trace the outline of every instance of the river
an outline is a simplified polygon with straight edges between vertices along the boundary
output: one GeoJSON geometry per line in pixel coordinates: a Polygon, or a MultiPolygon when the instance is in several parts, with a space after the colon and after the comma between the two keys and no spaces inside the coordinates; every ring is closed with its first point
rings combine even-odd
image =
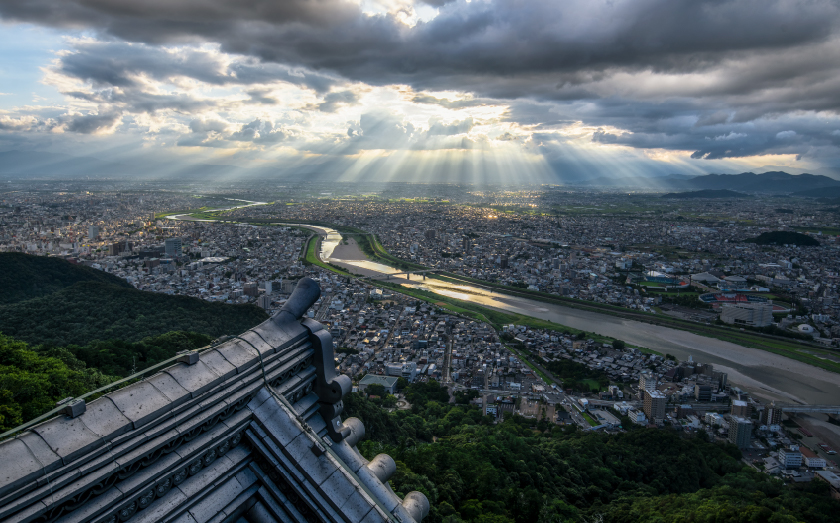
{"type": "MultiPolygon", "coordinates": [[[[237,199],[230,198],[226,198],[227,200],[235,202],[245,202],[242,204],[201,211],[205,213],[231,210],[243,208],[260,205],[266,205],[266,202],[260,202],[237,199]]],[[[214,219],[203,219],[191,217],[189,212],[185,214],[179,214],[166,216],[163,218],[167,219],[183,221],[208,222],[214,222],[219,221],[214,219]]]]}
{"type": "MultiPolygon", "coordinates": [[[[714,364],[715,368],[728,373],[730,382],[760,397],[788,402],[816,404],[837,404],[840,400],[840,375],[772,353],[694,334],[684,331],[604,314],[504,294],[475,286],[456,284],[430,278],[423,280],[415,275],[416,280],[407,280],[403,277],[394,280],[405,286],[423,289],[454,298],[477,303],[489,307],[539,318],[577,329],[623,340],[629,344],[671,354],[684,361],[691,355],[695,360],[714,364]]],[[[317,231],[323,237],[319,254],[322,259],[361,275],[396,274],[398,270],[386,265],[368,260],[351,238],[345,245],[340,233],[334,229],[306,226],[317,231]]]]}

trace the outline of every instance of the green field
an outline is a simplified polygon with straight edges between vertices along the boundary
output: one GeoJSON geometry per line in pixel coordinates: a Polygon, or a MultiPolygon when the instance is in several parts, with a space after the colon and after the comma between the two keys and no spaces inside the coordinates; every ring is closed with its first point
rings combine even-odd
{"type": "Polygon", "coordinates": [[[581,380],[576,380],[580,383],[583,383],[588,385],[590,388],[590,390],[601,390],[601,387],[598,381],[593,379],[583,379],[581,380]]]}
{"type": "Polygon", "coordinates": [[[594,427],[599,425],[597,421],[590,415],[586,412],[582,410],[581,414],[584,418],[590,425],[590,426],[594,427]]]}

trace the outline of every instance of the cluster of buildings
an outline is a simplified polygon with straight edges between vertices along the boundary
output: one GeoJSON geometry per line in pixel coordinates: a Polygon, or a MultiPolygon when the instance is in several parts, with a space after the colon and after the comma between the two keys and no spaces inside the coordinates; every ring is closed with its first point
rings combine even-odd
{"type": "Polygon", "coordinates": [[[271,312],[282,306],[298,279],[307,275],[321,281],[322,296],[308,313],[329,328],[335,343],[337,368],[357,381],[360,390],[377,383],[394,393],[400,378],[410,382],[434,379],[450,384],[453,391],[471,390],[486,414],[500,417],[509,412],[589,429],[620,430],[622,415],[641,425],[705,432],[747,449],[761,439],[775,442],[772,456],[783,470],[818,469],[819,456],[785,434],[780,409],[756,402],[727,382],[727,374],[693,361],[677,362],[648,352],[562,333],[508,324],[500,333],[488,324],[449,314],[429,304],[306,264],[300,258],[310,233],[295,227],[271,224],[273,220],[314,222],[355,227],[375,234],[392,255],[429,267],[492,282],[643,310],[672,313],[657,286],[686,289],[711,316],[730,324],[761,327],[773,323],[832,342],[840,336],[837,285],[840,267],[836,238],[820,234],[821,247],[759,246],[742,241],[770,228],[808,227],[828,219],[805,207],[793,206],[793,212],[775,213],[771,203],[755,199],[734,207],[714,202],[686,202],[678,210],[649,199],[634,211],[616,212],[622,200],[616,195],[593,195],[583,207],[578,196],[556,191],[445,191],[425,200],[363,195],[337,199],[332,193],[283,198],[266,205],[232,210],[225,216],[251,224],[163,220],[161,210],[196,209],[195,197],[170,191],[64,190],[30,187],[0,195],[0,250],[57,256],[120,276],[139,289],[230,303],[253,303],[271,312]],[[546,383],[533,366],[564,360],[598,371],[612,383],[608,390],[588,394],[565,388],[559,376],[546,383]],[[787,318],[779,314],[779,301],[768,296],[785,296],[787,318]]]}
{"type": "MultiPolygon", "coordinates": [[[[513,193],[506,204],[503,195],[495,195],[491,205],[386,201],[377,198],[303,202],[275,211],[286,219],[317,220],[358,227],[374,234],[392,255],[424,266],[491,282],[630,308],[708,321],[719,318],[726,323],[762,327],[778,321],[777,317],[800,307],[808,312],[783,327],[795,330],[803,324],[807,333],[831,346],[840,341],[840,307],[837,284],[840,277],[840,245],[836,236],[814,233],[821,243],[820,247],[764,246],[743,242],[768,230],[804,228],[820,223],[831,228],[835,215],[818,216],[806,203],[777,213],[778,201],[739,201],[737,206],[711,201],[687,201],[675,209],[648,199],[650,209],[629,213],[609,212],[618,205],[615,195],[590,195],[591,204],[583,208],[578,196],[563,213],[526,212],[532,206],[560,207],[565,200],[556,194],[554,202],[513,193]],[[734,294],[781,297],[774,303],[724,303],[734,294]],[[696,303],[689,309],[673,303],[673,292],[686,288],[696,303]],[[701,300],[699,295],[717,295],[720,300],[701,300]]],[[[272,216],[270,207],[237,210],[243,217],[253,213],[272,216]]]]}

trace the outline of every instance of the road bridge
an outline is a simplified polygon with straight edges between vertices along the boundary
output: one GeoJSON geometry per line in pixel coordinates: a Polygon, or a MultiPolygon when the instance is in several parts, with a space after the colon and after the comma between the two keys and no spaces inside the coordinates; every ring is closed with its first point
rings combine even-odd
{"type": "Polygon", "coordinates": [[[812,405],[790,404],[776,404],[776,408],[780,409],[786,413],[819,413],[840,415],[840,405],[812,405]]]}
{"type": "Polygon", "coordinates": [[[400,272],[388,274],[384,274],[365,276],[360,279],[374,281],[389,280],[396,277],[403,275],[410,280],[412,274],[418,275],[422,276],[422,279],[425,280],[428,273],[442,272],[442,270],[432,269],[427,270],[416,270],[400,272]]]}

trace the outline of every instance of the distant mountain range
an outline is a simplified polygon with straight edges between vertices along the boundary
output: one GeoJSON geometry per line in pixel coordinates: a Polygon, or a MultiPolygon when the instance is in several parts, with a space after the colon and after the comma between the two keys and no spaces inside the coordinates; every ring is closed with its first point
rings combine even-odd
{"type": "MultiPolygon", "coordinates": [[[[220,179],[304,179],[314,182],[333,181],[341,176],[351,164],[325,161],[293,166],[272,164],[255,167],[184,162],[181,158],[169,155],[152,155],[141,158],[123,158],[119,161],[37,151],[0,151],[0,179],[30,179],[34,178],[59,179],[113,179],[125,178],[209,181],[220,179]]],[[[677,174],[629,177],[587,177],[587,172],[583,171],[569,176],[549,175],[538,183],[558,183],[575,186],[614,188],[636,188],[664,192],[675,192],[709,190],[727,190],[748,193],[790,194],[809,197],[840,197],[840,181],[821,175],[806,174],[794,175],[781,171],[770,171],[758,174],[754,173],[693,175],[677,174]]],[[[470,183],[456,167],[440,171],[435,178],[423,179],[427,183],[470,183]]],[[[485,173],[489,184],[512,182],[505,170],[490,166],[485,173]]],[[[362,174],[357,182],[379,182],[377,165],[371,164],[369,172],[362,174]]],[[[409,178],[413,168],[406,164],[403,168],[409,178]]],[[[523,180],[523,183],[537,183],[532,180],[523,180]]],[[[397,176],[394,181],[404,181],[397,176]]]]}
{"type": "Polygon", "coordinates": [[[722,190],[710,190],[704,190],[684,192],[674,193],[668,193],[662,196],[663,198],[682,199],[705,198],[719,199],[722,198],[747,198],[752,197],[747,194],[724,189],[722,190]]]}
{"type": "Polygon", "coordinates": [[[667,191],[727,190],[748,193],[793,194],[800,196],[831,196],[836,192],[840,196],[840,181],[823,175],[804,174],[794,175],[781,171],[771,171],[759,174],[750,172],[735,174],[712,174],[689,177],[677,174],[656,178],[619,178],[615,179],[597,178],[579,184],[593,186],[637,187],[667,191]]]}

